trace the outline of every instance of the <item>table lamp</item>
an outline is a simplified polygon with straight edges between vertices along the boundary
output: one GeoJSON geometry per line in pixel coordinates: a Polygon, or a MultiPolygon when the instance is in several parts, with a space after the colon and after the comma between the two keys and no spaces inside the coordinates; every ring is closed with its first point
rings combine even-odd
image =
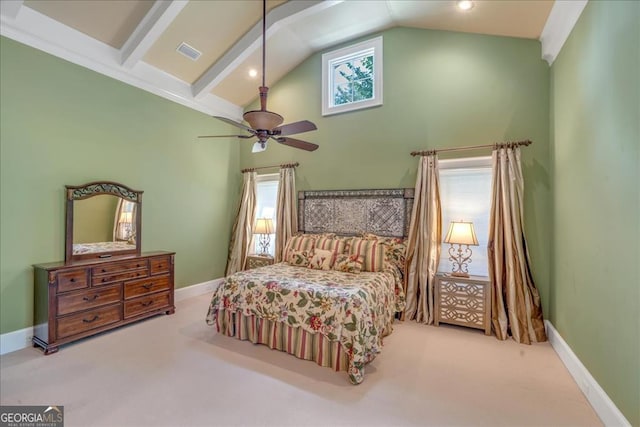
{"type": "Polygon", "coordinates": [[[257,218],[253,232],[253,233],[259,235],[259,243],[260,251],[259,255],[264,256],[269,256],[268,250],[270,242],[270,236],[273,232],[273,220],[270,218],[257,218]]]}
{"type": "Polygon", "coordinates": [[[468,246],[478,246],[478,243],[472,222],[456,221],[452,221],[446,236],[444,242],[450,244],[449,253],[449,259],[452,263],[452,271],[450,275],[460,277],[469,277],[468,270],[468,265],[471,261],[472,250],[468,246]],[[454,247],[454,244],[458,244],[457,251],[454,247]],[[462,245],[466,246],[463,250],[462,245]]]}

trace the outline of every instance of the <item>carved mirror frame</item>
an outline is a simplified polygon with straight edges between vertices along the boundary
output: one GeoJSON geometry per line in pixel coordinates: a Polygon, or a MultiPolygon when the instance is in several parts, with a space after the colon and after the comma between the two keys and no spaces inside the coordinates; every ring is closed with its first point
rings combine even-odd
{"type": "Polygon", "coordinates": [[[109,181],[98,181],[89,183],[79,186],[66,185],[66,221],[65,262],[69,263],[73,261],[92,259],[108,259],[124,255],[141,254],[141,241],[142,197],[143,191],[134,190],[122,184],[109,181]],[[113,195],[122,198],[131,202],[136,203],[136,216],[135,220],[136,232],[136,245],[135,249],[93,253],[77,254],[73,255],[74,202],[99,195],[113,195]]]}

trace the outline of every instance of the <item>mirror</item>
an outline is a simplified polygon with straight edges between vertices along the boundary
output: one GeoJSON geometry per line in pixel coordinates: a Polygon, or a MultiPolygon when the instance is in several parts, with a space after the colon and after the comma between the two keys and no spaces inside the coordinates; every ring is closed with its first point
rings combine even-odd
{"type": "Polygon", "coordinates": [[[66,186],[66,227],[65,262],[87,259],[103,259],[132,254],[141,254],[141,203],[142,191],[133,190],[121,184],[113,182],[94,182],[79,186],[66,186]]]}

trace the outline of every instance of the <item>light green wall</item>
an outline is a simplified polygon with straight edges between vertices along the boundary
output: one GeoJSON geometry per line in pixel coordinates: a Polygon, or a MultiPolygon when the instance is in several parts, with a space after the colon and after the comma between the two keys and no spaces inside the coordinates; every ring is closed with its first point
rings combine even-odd
{"type": "Polygon", "coordinates": [[[176,251],[176,286],[181,287],[223,276],[233,213],[237,197],[239,157],[237,143],[229,141],[197,142],[197,134],[227,131],[218,121],[169,101],[2,37],[0,43],[0,167],[1,198],[0,203],[0,334],[32,325],[33,289],[32,264],[64,260],[64,184],[77,185],[96,180],[112,180],[143,191],[142,251],[163,250],[176,251]]]}
{"type": "Polygon", "coordinates": [[[553,266],[550,320],[581,361],[633,425],[640,425],[640,250],[640,148],[640,2],[590,1],[552,67],[552,149],[554,201],[553,266]]]}
{"type": "MultiPolygon", "coordinates": [[[[483,144],[512,140],[531,139],[535,144],[523,149],[523,165],[526,183],[525,223],[531,254],[534,276],[546,311],[549,300],[549,255],[551,198],[549,160],[549,67],[541,58],[539,41],[404,28],[396,28],[384,32],[384,104],[380,107],[325,117],[321,117],[321,53],[313,55],[274,86],[269,93],[268,108],[283,115],[286,123],[306,119],[315,122],[319,130],[297,136],[321,145],[317,151],[310,153],[269,142],[267,151],[251,155],[251,142],[242,142],[241,163],[243,167],[277,164],[292,161],[300,161],[297,171],[297,190],[414,187],[418,160],[409,154],[412,150],[483,144]]],[[[461,152],[459,156],[490,155],[490,150],[475,152],[461,152]]]]}

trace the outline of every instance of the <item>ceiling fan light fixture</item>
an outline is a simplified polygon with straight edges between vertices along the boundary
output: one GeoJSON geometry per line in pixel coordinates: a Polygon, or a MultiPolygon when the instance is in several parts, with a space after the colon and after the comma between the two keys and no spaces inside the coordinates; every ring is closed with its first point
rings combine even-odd
{"type": "Polygon", "coordinates": [[[266,150],[266,143],[264,142],[259,141],[255,142],[252,148],[252,153],[258,153],[266,150]]]}
{"type": "Polygon", "coordinates": [[[257,77],[258,72],[257,71],[257,70],[252,68],[252,69],[249,70],[248,73],[251,78],[253,78],[257,77]]]}
{"type": "Polygon", "coordinates": [[[285,120],[281,115],[265,110],[253,110],[251,111],[245,112],[243,116],[244,120],[250,124],[250,127],[256,130],[272,130],[280,125],[285,120]]]}
{"type": "Polygon", "coordinates": [[[474,2],[470,0],[457,0],[456,5],[458,9],[463,11],[467,11],[473,8],[474,6],[474,2]]]}

